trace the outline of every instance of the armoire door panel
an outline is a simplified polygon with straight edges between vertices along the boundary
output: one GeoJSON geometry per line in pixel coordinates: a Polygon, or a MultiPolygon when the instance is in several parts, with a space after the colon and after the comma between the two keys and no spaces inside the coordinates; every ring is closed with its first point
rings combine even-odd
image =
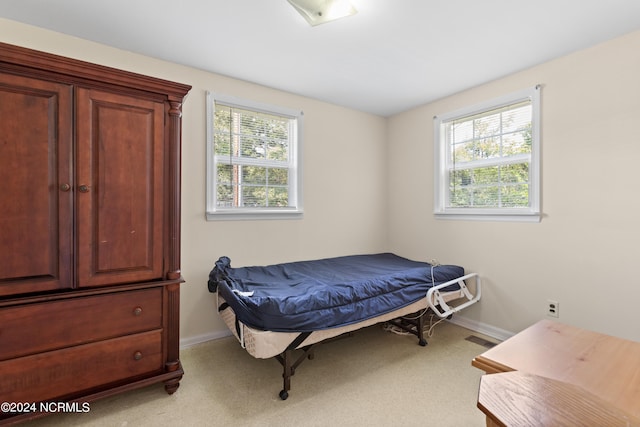
{"type": "Polygon", "coordinates": [[[77,171],[78,264],[79,287],[152,280],[162,278],[163,268],[163,250],[164,118],[164,103],[95,90],[78,89],[77,124],[78,152],[77,171]]]}
{"type": "Polygon", "coordinates": [[[67,85],[7,74],[0,74],[0,193],[3,199],[0,205],[0,246],[2,253],[0,264],[0,296],[58,289],[72,286],[72,194],[70,190],[72,182],[72,137],[71,133],[72,113],[72,88],[67,85]]]}

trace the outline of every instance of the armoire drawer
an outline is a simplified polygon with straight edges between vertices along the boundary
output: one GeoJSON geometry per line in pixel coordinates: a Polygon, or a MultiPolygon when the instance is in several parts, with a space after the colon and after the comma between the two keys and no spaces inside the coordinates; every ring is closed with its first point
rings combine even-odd
{"type": "Polygon", "coordinates": [[[157,330],[63,349],[0,362],[0,388],[3,400],[10,402],[30,402],[49,401],[66,396],[72,396],[85,391],[98,390],[100,386],[161,371],[163,367],[162,356],[162,330],[157,330]]]}
{"type": "Polygon", "coordinates": [[[162,287],[142,290],[129,291],[10,307],[0,309],[0,360],[8,359],[95,341],[161,328],[162,324],[162,287]]]}

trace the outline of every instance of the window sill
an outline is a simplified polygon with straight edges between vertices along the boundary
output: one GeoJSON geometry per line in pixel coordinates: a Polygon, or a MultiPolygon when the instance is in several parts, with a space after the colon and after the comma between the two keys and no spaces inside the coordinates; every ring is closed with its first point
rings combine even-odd
{"type": "Polygon", "coordinates": [[[207,221],[242,220],[282,220],[301,219],[303,216],[303,210],[261,210],[257,211],[239,210],[234,210],[232,211],[225,211],[207,212],[206,217],[207,221]]]}
{"type": "Polygon", "coordinates": [[[453,220],[485,221],[506,222],[526,222],[537,223],[541,222],[542,215],[539,213],[526,213],[508,214],[502,213],[498,214],[494,213],[465,213],[449,212],[445,213],[439,212],[434,213],[436,219],[453,220]]]}

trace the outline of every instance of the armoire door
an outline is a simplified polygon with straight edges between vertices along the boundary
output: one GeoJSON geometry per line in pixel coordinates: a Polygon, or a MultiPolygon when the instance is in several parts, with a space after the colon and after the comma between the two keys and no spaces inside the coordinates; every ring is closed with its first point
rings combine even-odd
{"type": "Polygon", "coordinates": [[[152,100],[94,89],[78,88],[76,96],[77,102],[76,212],[78,253],[77,258],[78,286],[86,287],[155,280],[163,277],[164,198],[163,189],[165,177],[164,144],[164,103],[152,100]]]}
{"type": "Polygon", "coordinates": [[[9,74],[0,73],[0,247],[2,251],[0,262],[0,296],[52,290],[73,287],[72,167],[72,86],[9,74]]]}

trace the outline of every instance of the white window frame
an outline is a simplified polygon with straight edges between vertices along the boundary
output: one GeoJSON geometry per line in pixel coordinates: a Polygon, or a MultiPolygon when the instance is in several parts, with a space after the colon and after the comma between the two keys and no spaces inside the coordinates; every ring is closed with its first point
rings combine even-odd
{"type": "Polygon", "coordinates": [[[451,219],[539,222],[541,218],[540,199],[540,85],[535,86],[494,99],[434,117],[434,214],[436,218],[451,219]],[[532,111],[531,124],[532,141],[531,154],[527,155],[529,162],[529,200],[528,207],[518,208],[509,207],[495,208],[451,207],[449,199],[450,195],[449,172],[452,164],[451,153],[445,130],[447,123],[456,120],[487,112],[527,100],[531,102],[532,111]]]}
{"type": "Polygon", "coordinates": [[[206,91],[207,132],[206,149],[207,164],[206,177],[206,220],[250,220],[273,219],[293,219],[302,217],[303,213],[302,194],[302,138],[303,112],[295,110],[256,102],[206,91]],[[289,148],[289,207],[218,207],[216,198],[217,178],[217,161],[214,148],[214,116],[216,102],[223,105],[269,114],[273,114],[290,118],[290,134],[291,144],[289,148]]]}

